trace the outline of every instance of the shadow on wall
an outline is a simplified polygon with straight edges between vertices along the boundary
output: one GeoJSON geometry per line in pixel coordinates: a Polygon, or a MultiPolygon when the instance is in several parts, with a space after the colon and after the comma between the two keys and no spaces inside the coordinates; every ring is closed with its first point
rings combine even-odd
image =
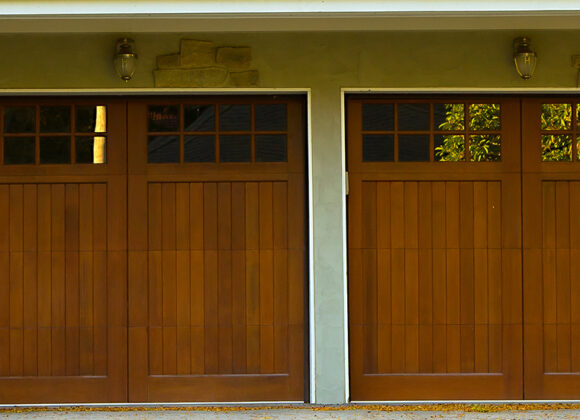
{"type": "Polygon", "coordinates": [[[250,69],[252,60],[250,47],[230,46],[216,47],[213,42],[187,39],[182,39],[180,45],[180,52],[175,54],[157,56],[157,68],[154,72],[155,87],[167,88],[178,87],[254,87],[258,86],[259,78],[258,70],[250,69]]]}

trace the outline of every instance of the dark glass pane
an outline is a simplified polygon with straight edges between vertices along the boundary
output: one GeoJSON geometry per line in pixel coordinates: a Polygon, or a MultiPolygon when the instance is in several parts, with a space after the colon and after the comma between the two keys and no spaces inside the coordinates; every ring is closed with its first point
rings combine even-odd
{"type": "Polygon", "coordinates": [[[35,111],[35,107],[4,107],[4,133],[32,133],[36,131],[35,118],[36,116],[35,111]]]}
{"type": "Polygon", "coordinates": [[[148,163],[177,163],[180,161],[179,138],[178,136],[148,136],[148,163]]]}
{"type": "Polygon", "coordinates": [[[363,135],[363,162],[388,162],[394,160],[394,140],[393,135],[363,135]]]}
{"type": "Polygon", "coordinates": [[[501,139],[499,135],[472,135],[469,139],[470,160],[479,162],[500,161],[501,159],[501,139]]]}
{"type": "Polygon", "coordinates": [[[219,109],[220,115],[220,130],[225,131],[249,131],[251,128],[251,105],[220,105],[219,109]]]}
{"type": "Polygon", "coordinates": [[[97,106],[77,106],[75,109],[76,114],[75,123],[76,124],[75,129],[76,132],[106,132],[107,118],[107,113],[106,106],[101,105],[97,106]]]}
{"type": "Polygon", "coordinates": [[[286,104],[257,104],[255,107],[255,129],[259,131],[285,131],[287,126],[286,115],[286,104]]]}
{"type": "Polygon", "coordinates": [[[255,135],[255,146],[256,162],[287,162],[287,142],[286,135],[255,135]]]}
{"type": "Polygon", "coordinates": [[[469,126],[470,130],[497,130],[501,129],[501,113],[499,104],[469,104],[469,126]]]}
{"type": "Polygon", "coordinates": [[[429,145],[429,135],[398,135],[399,149],[399,161],[404,162],[425,162],[430,160],[429,145]]]}
{"type": "Polygon", "coordinates": [[[563,103],[541,104],[541,130],[568,130],[571,128],[572,114],[572,105],[563,103]]]}
{"type": "Polygon", "coordinates": [[[572,161],[572,138],[568,135],[542,135],[542,161],[572,161]]]}
{"type": "Polygon", "coordinates": [[[70,141],[70,137],[58,136],[52,137],[40,137],[40,164],[65,164],[71,162],[70,141]]]}
{"type": "Polygon", "coordinates": [[[226,135],[224,136],[220,136],[220,162],[251,162],[251,137],[248,135],[226,135]]]}
{"type": "Polygon", "coordinates": [[[35,137],[6,137],[4,140],[4,164],[35,164],[35,137]]]}
{"type": "Polygon", "coordinates": [[[403,130],[407,131],[414,130],[429,130],[429,104],[406,104],[402,103],[398,105],[398,130],[403,130]]]}
{"type": "Polygon", "coordinates": [[[456,135],[453,134],[449,135],[436,135],[434,138],[434,161],[450,161],[452,162],[465,160],[465,139],[463,135],[456,135]]]}
{"type": "Polygon", "coordinates": [[[49,133],[66,133],[70,132],[71,126],[71,106],[40,106],[40,132],[49,133]]]}
{"type": "Polygon", "coordinates": [[[211,136],[185,136],[184,141],[184,162],[215,162],[215,136],[209,135],[211,136]]]}
{"type": "Polygon", "coordinates": [[[80,163],[99,164],[106,163],[106,137],[99,136],[97,137],[77,137],[75,147],[76,163],[80,163]]]}
{"type": "Polygon", "coordinates": [[[180,127],[179,118],[179,105],[150,105],[148,108],[148,130],[151,132],[172,132],[179,131],[180,127]]]}
{"type": "Polygon", "coordinates": [[[184,105],[184,131],[215,131],[215,105],[184,105]]]}
{"type": "Polygon", "coordinates": [[[434,129],[447,131],[458,130],[465,130],[465,119],[464,104],[440,104],[436,103],[434,106],[434,129]]]}
{"type": "Polygon", "coordinates": [[[362,129],[366,131],[394,130],[394,109],[393,104],[384,104],[362,103],[362,129]]]}

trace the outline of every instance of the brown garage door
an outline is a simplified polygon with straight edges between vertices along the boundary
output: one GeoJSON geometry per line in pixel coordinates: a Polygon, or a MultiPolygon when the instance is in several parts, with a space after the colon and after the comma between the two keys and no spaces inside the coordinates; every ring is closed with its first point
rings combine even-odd
{"type": "Polygon", "coordinates": [[[580,110],[578,98],[547,98],[527,99],[522,102],[523,121],[522,132],[524,143],[522,158],[523,170],[524,235],[523,240],[524,292],[525,397],[535,399],[580,399],[580,172],[579,168],[580,110]]]}
{"type": "Polygon", "coordinates": [[[30,101],[2,100],[0,125],[0,403],[31,403],[89,401],[127,401],[126,332],[126,200],[125,103],[105,100],[73,101],[50,99],[30,101]]]}
{"type": "Polygon", "coordinates": [[[305,205],[303,100],[299,98],[223,98],[172,101],[153,99],[130,103],[129,109],[129,319],[130,401],[199,401],[304,400],[304,353],[305,205]]]}
{"type": "Polygon", "coordinates": [[[186,100],[162,99],[120,101],[30,101],[2,104],[0,174],[0,402],[233,401],[268,400],[304,400],[304,299],[306,275],[303,99],[290,97],[196,98],[186,100]]]}
{"type": "Polygon", "coordinates": [[[580,397],[580,224],[575,216],[580,210],[580,194],[578,101],[568,98],[474,98],[384,99],[356,97],[348,100],[348,161],[350,177],[349,216],[349,269],[352,399],[357,400],[472,399],[574,399],[580,397]]]}
{"type": "Polygon", "coordinates": [[[494,98],[423,100],[408,100],[351,98],[348,103],[348,164],[350,183],[349,206],[349,297],[352,400],[522,399],[522,300],[521,275],[520,108],[518,100],[494,98]]]}

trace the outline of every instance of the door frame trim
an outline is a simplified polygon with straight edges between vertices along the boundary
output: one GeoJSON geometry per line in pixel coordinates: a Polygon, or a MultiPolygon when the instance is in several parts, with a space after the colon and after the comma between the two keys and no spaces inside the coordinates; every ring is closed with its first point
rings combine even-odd
{"type": "MultiPolygon", "coordinates": [[[[316,403],[316,357],[314,290],[314,266],[313,201],[312,138],[311,126],[312,116],[312,88],[306,88],[91,88],[85,89],[79,88],[65,89],[0,89],[0,97],[11,96],[109,96],[129,97],[134,96],[151,96],[220,95],[227,96],[282,94],[291,95],[305,95],[306,103],[305,116],[306,156],[307,202],[308,252],[307,256],[308,272],[308,355],[307,359],[309,376],[308,381],[308,394],[310,403],[316,403]]],[[[204,405],[253,404],[249,402],[221,403],[203,402],[205,403],[149,403],[153,405],[204,405]]],[[[33,406],[66,406],[66,404],[0,404],[0,407],[33,406]]],[[[302,404],[307,401],[279,401],[272,404],[280,403],[302,404]]],[[[100,402],[95,404],[79,404],[83,406],[100,406],[100,402]]],[[[136,404],[126,403],[118,406],[130,406],[136,404]]],[[[102,403],[102,405],[112,406],[113,404],[102,403]]],[[[142,402],[135,405],[148,405],[142,402]]]]}

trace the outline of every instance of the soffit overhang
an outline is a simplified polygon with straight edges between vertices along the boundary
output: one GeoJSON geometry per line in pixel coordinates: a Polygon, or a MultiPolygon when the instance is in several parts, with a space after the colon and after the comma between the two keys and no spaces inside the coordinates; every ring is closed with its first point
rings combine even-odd
{"type": "Polygon", "coordinates": [[[493,1],[470,0],[458,1],[426,0],[405,1],[401,0],[360,0],[354,1],[332,0],[277,0],[163,1],[135,0],[130,2],[110,0],[90,1],[75,0],[55,1],[35,1],[31,0],[11,1],[0,0],[0,33],[144,32],[259,32],[288,31],[368,31],[403,30],[516,30],[527,29],[550,30],[567,30],[580,28],[580,0],[562,0],[539,1],[527,0],[493,1]]]}

